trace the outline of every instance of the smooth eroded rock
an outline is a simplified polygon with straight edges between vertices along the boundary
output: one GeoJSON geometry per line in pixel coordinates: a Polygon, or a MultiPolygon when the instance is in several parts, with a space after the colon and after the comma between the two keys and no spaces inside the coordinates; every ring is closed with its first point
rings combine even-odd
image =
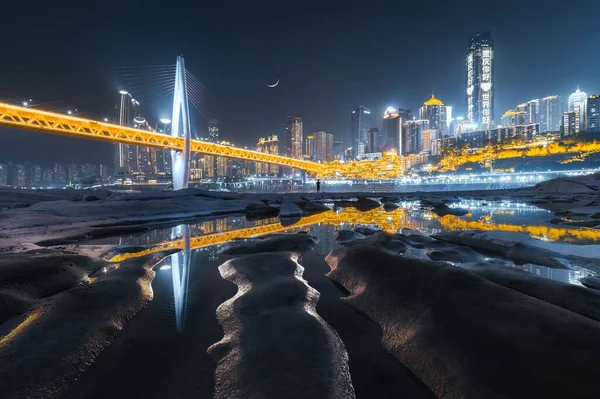
{"type": "Polygon", "coordinates": [[[263,399],[298,398],[330,398],[351,399],[355,397],[350,377],[347,352],[339,336],[315,311],[320,294],[302,278],[304,268],[299,265],[295,253],[276,253],[251,255],[230,260],[219,267],[220,275],[238,286],[238,294],[218,307],[217,316],[224,331],[224,339],[209,348],[209,352],[216,361],[214,399],[259,398],[263,399]]]}
{"type": "Polygon", "coordinates": [[[597,339],[600,334],[600,323],[576,313],[495,283],[466,270],[443,263],[404,257],[372,246],[357,245],[333,251],[326,259],[331,268],[328,277],[349,291],[348,303],[378,323],[383,330],[382,343],[396,358],[408,367],[440,398],[568,398],[597,398],[596,376],[600,373],[600,343],[597,339]]]}

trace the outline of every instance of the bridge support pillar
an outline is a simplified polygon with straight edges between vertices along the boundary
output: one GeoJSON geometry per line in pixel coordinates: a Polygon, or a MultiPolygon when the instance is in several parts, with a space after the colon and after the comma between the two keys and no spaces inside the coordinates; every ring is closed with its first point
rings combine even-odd
{"type": "Polygon", "coordinates": [[[177,56],[174,96],[171,135],[174,137],[184,137],[184,147],[183,151],[171,150],[173,190],[180,190],[188,187],[190,172],[190,123],[184,60],[183,56],[177,56]]]}

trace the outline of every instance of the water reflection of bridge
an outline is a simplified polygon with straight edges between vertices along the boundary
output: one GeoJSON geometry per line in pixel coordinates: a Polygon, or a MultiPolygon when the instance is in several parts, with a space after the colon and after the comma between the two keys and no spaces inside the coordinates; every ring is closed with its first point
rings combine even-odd
{"type": "MultiPolygon", "coordinates": [[[[321,224],[342,228],[347,225],[374,225],[387,232],[396,233],[402,229],[413,229],[422,231],[437,230],[494,230],[527,233],[533,237],[548,240],[579,241],[600,241],[600,231],[594,229],[578,228],[568,228],[542,225],[536,226],[529,226],[500,223],[494,223],[492,219],[484,217],[477,220],[449,215],[441,217],[429,211],[414,211],[403,207],[386,213],[381,207],[364,213],[352,208],[343,208],[305,217],[289,225],[282,225],[276,217],[257,221],[253,227],[239,227],[241,219],[227,218],[190,225],[188,230],[190,234],[190,249],[194,249],[221,244],[234,240],[281,232],[305,230],[314,225],[321,224]]],[[[185,246],[185,239],[175,235],[173,238],[154,244],[144,250],[119,254],[112,258],[110,262],[118,262],[163,251],[176,250],[183,250],[185,246]]]]}
{"type": "MultiPolygon", "coordinates": [[[[172,276],[176,331],[183,333],[185,326],[191,265],[196,262],[192,250],[224,243],[233,239],[245,238],[284,231],[291,232],[317,227],[311,233],[321,240],[315,249],[319,255],[326,255],[334,246],[334,230],[357,225],[375,225],[388,232],[395,233],[402,229],[431,230],[433,225],[437,225],[436,230],[459,230],[470,229],[507,231],[527,233],[534,237],[555,240],[596,240],[600,238],[600,231],[589,229],[573,229],[545,226],[526,226],[496,223],[489,214],[477,220],[470,220],[469,215],[464,218],[450,215],[440,217],[428,211],[414,211],[403,207],[387,213],[381,207],[364,213],[352,208],[346,208],[335,211],[333,210],[303,218],[292,224],[283,226],[276,217],[257,221],[254,227],[230,228],[240,223],[240,218],[233,217],[203,222],[193,225],[183,225],[170,229],[171,240],[164,241],[142,251],[117,255],[111,261],[118,262],[166,250],[179,250],[169,258],[172,276]],[[193,236],[194,232],[202,231],[203,235],[193,236]]],[[[507,213],[503,211],[497,214],[507,213]]]]}

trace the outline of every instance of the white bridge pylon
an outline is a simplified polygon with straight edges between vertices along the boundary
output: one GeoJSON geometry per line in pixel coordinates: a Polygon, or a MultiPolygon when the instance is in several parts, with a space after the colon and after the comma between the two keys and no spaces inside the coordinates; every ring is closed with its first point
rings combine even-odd
{"type": "Polygon", "coordinates": [[[177,56],[176,69],[173,106],[171,135],[174,137],[184,137],[184,146],[183,151],[171,150],[173,190],[180,190],[188,187],[190,172],[190,142],[191,138],[190,133],[190,125],[185,68],[184,60],[183,56],[177,56]]]}

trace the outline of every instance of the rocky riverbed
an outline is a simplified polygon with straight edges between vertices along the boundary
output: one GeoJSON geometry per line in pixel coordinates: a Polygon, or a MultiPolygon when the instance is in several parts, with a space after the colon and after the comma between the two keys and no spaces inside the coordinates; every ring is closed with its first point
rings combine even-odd
{"type": "Polygon", "coordinates": [[[600,271],[598,176],[544,182],[532,189],[500,192],[388,194],[384,197],[365,193],[291,195],[245,195],[199,191],[130,194],[54,192],[4,192],[0,217],[0,390],[6,398],[179,397],[233,398],[262,397],[368,398],[425,397],[456,398],[529,398],[598,397],[594,383],[600,346],[600,290],[596,273],[600,271]],[[191,225],[219,215],[246,215],[241,231],[275,231],[279,233],[235,239],[235,229],[219,245],[197,246],[202,237],[221,237],[225,231],[190,233],[191,225]],[[473,218],[469,200],[484,208],[503,201],[549,210],[547,219],[531,223],[508,214],[512,207],[501,208],[496,219],[473,218]],[[172,243],[152,241],[145,244],[115,245],[109,238],[153,234],[160,229],[171,231],[172,243]],[[427,232],[415,229],[414,222],[430,220],[440,227],[427,232]],[[583,276],[557,281],[529,271],[583,276]],[[325,235],[320,223],[331,227],[325,235]]]}

